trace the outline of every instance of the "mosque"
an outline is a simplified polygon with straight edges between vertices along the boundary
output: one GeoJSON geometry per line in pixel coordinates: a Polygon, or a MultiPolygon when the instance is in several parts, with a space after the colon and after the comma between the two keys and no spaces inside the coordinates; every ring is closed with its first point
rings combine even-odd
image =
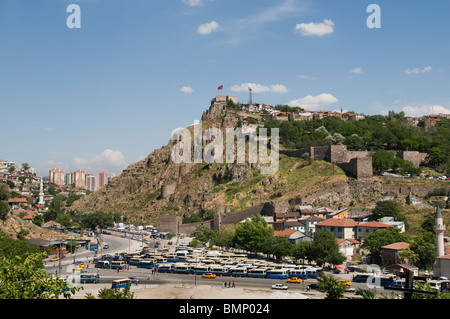
{"type": "Polygon", "coordinates": [[[436,210],[434,230],[435,230],[436,239],[437,259],[433,267],[434,277],[443,277],[450,278],[450,254],[445,254],[444,234],[446,227],[445,227],[441,211],[438,205],[436,210]]]}

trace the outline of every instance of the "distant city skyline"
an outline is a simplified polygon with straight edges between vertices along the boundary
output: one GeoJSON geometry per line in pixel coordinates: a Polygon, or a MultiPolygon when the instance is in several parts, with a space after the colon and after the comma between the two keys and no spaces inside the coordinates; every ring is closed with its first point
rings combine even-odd
{"type": "Polygon", "coordinates": [[[413,116],[428,115],[432,113],[450,113],[450,34],[450,1],[392,1],[272,0],[262,1],[214,0],[130,1],[110,0],[73,1],[81,8],[79,26],[67,22],[71,14],[67,10],[72,1],[47,0],[1,0],[0,5],[0,110],[2,118],[1,158],[18,163],[28,162],[35,169],[38,176],[46,176],[51,168],[59,168],[67,172],[82,169],[93,174],[106,171],[116,174],[169,142],[171,132],[176,128],[189,126],[198,120],[216,95],[235,95],[240,103],[248,103],[248,87],[252,89],[252,101],[271,105],[284,104],[315,110],[351,110],[369,115],[386,114],[391,110],[413,116]],[[370,4],[377,4],[380,9],[380,28],[372,27],[370,4]]]}

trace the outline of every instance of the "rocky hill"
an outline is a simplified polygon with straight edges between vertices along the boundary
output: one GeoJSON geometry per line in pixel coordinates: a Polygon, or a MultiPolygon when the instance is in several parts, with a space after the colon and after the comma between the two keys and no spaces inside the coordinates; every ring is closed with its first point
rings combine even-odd
{"type": "MultiPolygon", "coordinates": [[[[131,165],[105,187],[75,202],[70,209],[86,212],[102,211],[122,213],[129,220],[140,222],[155,222],[159,214],[174,214],[185,217],[200,213],[216,212],[229,213],[270,200],[287,200],[342,183],[346,183],[349,179],[340,168],[324,161],[310,163],[303,159],[280,155],[279,170],[271,175],[260,174],[261,163],[226,164],[190,163],[175,164],[171,158],[171,151],[176,142],[171,139],[168,144],[154,151],[143,160],[131,165]]],[[[223,128],[236,127],[245,114],[239,113],[223,104],[213,104],[202,114],[202,131],[212,127],[223,128]]],[[[189,128],[193,132],[193,126],[189,128]]]]}

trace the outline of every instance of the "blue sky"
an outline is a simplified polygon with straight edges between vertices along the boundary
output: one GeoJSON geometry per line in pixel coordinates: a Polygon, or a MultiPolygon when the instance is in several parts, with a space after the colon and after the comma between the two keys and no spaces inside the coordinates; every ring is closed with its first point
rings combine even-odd
{"type": "Polygon", "coordinates": [[[172,129],[188,126],[199,119],[215,95],[237,95],[239,102],[248,103],[248,85],[253,86],[253,101],[262,103],[300,105],[308,109],[338,110],[342,108],[368,114],[384,114],[389,110],[404,111],[410,115],[428,115],[432,111],[450,113],[450,1],[283,0],[28,0],[1,0],[0,5],[0,107],[1,121],[0,158],[20,163],[27,162],[37,170],[38,175],[47,175],[50,168],[58,167],[68,171],[80,168],[92,173],[105,170],[117,173],[168,142],[172,129]],[[366,21],[370,14],[365,11],[369,4],[377,4],[381,9],[381,28],[368,29],[366,21]],[[66,20],[71,13],[65,11],[70,4],[77,4],[81,10],[81,28],[67,28],[66,20]],[[224,85],[223,91],[216,90],[219,85],[224,85]]]}

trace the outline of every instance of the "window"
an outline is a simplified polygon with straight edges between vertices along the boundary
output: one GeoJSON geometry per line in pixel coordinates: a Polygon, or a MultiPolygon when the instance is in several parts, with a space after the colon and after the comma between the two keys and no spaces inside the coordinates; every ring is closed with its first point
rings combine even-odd
{"type": "Polygon", "coordinates": [[[342,232],[342,227],[338,227],[338,232],[342,232]]]}

